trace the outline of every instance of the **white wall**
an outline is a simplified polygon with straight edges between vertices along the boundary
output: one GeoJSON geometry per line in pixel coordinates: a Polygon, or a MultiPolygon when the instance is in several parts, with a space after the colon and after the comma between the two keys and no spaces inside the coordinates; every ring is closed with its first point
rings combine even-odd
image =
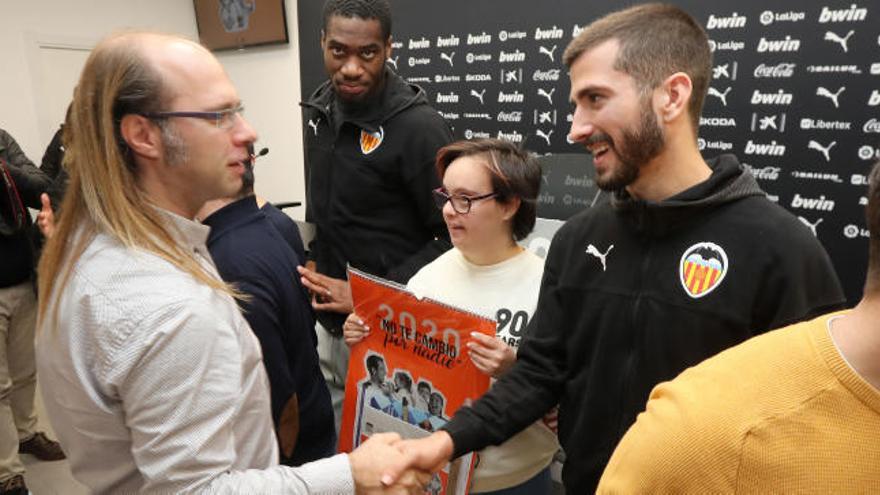
{"type": "MultiPolygon", "coordinates": [[[[43,95],[47,84],[47,46],[64,47],[89,47],[104,36],[116,30],[128,28],[148,29],[176,33],[197,40],[197,31],[192,0],[0,0],[0,17],[4,26],[0,31],[0,102],[0,126],[11,133],[34,162],[38,163],[64,112],[55,102],[49,103],[43,95]]],[[[218,57],[235,83],[246,106],[246,115],[261,137],[256,149],[266,146],[272,151],[257,162],[257,192],[271,201],[303,200],[304,196],[300,93],[298,39],[297,35],[296,0],[286,0],[288,31],[290,44],[247,49],[243,51],[216,52],[218,57]]],[[[303,216],[303,207],[285,211],[300,220],[303,216]]],[[[58,73],[61,84],[66,84],[65,75],[58,73]]],[[[71,69],[58,65],[59,72],[71,69]]]]}

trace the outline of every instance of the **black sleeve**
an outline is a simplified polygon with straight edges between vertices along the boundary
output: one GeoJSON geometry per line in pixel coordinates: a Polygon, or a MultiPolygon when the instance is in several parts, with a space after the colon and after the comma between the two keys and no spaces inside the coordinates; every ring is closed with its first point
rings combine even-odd
{"type": "Polygon", "coordinates": [[[402,263],[388,271],[386,278],[404,284],[424,266],[452,247],[442,215],[433,202],[432,191],[441,185],[435,166],[437,150],[453,141],[452,132],[447,122],[434,110],[426,107],[430,113],[427,118],[421,119],[421,125],[412,137],[407,154],[407,162],[403,175],[408,193],[419,217],[432,235],[433,239],[402,263]],[[410,167],[413,162],[417,166],[410,167]]]}
{"type": "Polygon", "coordinates": [[[41,208],[40,194],[48,190],[51,179],[30,161],[13,138],[4,131],[0,130],[0,158],[7,162],[10,174],[25,206],[37,209],[41,208]]]}
{"type": "Polygon", "coordinates": [[[270,387],[273,421],[277,422],[284,407],[288,400],[297,390],[296,377],[291,373],[283,336],[285,329],[280,316],[283,310],[280,299],[268,283],[254,278],[237,276],[235,286],[240,291],[248,296],[248,300],[240,303],[243,315],[260,342],[263,355],[263,362],[270,381],[270,387]]]}
{"type": "Polygon", "coordinates": [[[565,256],[560,247],[564,243],[554,240],[550,248],[545,266],[536,313],[530,323],[517,354],[517,360],[511,369],[493,384],[492,388],[471,407],[463,407],[457,412],[452,420],[443,427],[452,437],[454,446],[454,457],[482,449],[489,445],[499,445],[540,418],[553,407],[557,405],[563,392],[566,373],[566,350],[568,323],[566,319],[564,295],[559,285],[558,275],[563,267],[565,256]]]}
{"type": "Polygon", "coordinates": [[[57,178],[62,169],[62,162],[64,155],[62,140],[63,128],[59,128],[54,135],[45,151],[41,161],[40,169],[53,180],[57,178]]]}
{"type": "Polygon", "coordinates": [[[846,305],[846,300],[840,283],[827,252],[809,230],[792,217],[788,223],[789,227],[783,234],[785,241],[771,244],[779,246],[798,246],[794,249],[778,250],[772,253],[765,279],[757,296],[752,317],[754,333],[758,334],[768,330],[783,327],[796,322],[809,319],[836,310],[843,309],[846,305]]]}

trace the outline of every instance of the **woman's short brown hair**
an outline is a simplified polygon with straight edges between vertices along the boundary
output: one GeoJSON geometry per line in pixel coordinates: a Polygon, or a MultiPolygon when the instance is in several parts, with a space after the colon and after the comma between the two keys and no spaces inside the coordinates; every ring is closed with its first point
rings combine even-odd
{"type": "Polygon", "coordinates": [[[497,194],[496,200],[505,204],[515,198],[520,198],[520,205],[512,220],[512,231],[514,239],[521,240],[528,236],[534,227],[536,219],[536,206],[541,180],[541,169],[535,158],[510,142],[498,139],[474,139],[454,142],[440,149],[437,154],[436,169],[441,180],[450,164],[455,160],[462,157],[478,157],[482,159],[487,170],[489,171],[493,192],[497,194]]]}

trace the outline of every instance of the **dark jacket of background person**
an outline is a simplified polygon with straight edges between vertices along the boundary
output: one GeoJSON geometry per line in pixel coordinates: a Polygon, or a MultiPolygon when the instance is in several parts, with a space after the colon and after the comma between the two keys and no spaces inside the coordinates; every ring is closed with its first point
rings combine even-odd
{"type": "Polygon", "coordinates": [[[336,442],[333,413],[328,390],[319,366],[313,313],[295,268],[299,262],[296,255],[272,224],[259,209],[252,195],[227,205],[209,216],[204,223],[212,228],[206,244],[222,278],[250,298],[241,305],[243,314],[261,343],[264,362],[270,382],[272,414],[277,428],[281,413],[293,394],[297,394],[299,405],[299,432],[291,461],[294,466],[334,454],[336,442]]]}
{"type": "MultiPolygon", "coordinates": [[[[46,191],[50,184],[50,178],[30,161],[10,134],[0,128],[0,157],[5,162],[22,202],[26,207],[40,209],[40,194],[46,191]]],[[[28,280],[32,275],[37,257],[34,248],[32,222],[29,215],[25,215],[25,227],[10,235],[0,235],[0,288],[13,286],[28,280]]],[[[6,223],[8,219],[0,219],[6,223]]]]}
{"type": "Polygon", "coordinates": [[[65,153],[62,139],[64,126],[62,125],[56,132],[46,149],[42,158],[40,168],[52,181],[47,191],[50,197],[53,210],[57,210],[63,198],[68,179],[68,175],[66,171],[63,167],[63,160],[65,153]]]}
{"type": "Polygon", "coordinates": [[[260,209],[276,229],[291,248],[297,254],[300,264],[304,265],[307,261],[300,232],[295,222],[278,208],[267,202],[260,209]]]}
{"type": "MultiPolygon", "coordinates": [[[[452,131],[437,111],[430,106],[423,90],[404,81],[390,69],[386,69],[386,85],[381,96],[353,115],[343,114],[329,81],[319,87],[304,105],[306,161],[307,220],[316,226],[315,240],[309,246],[310,256],[316,263],[317,271],[330,277],[346,279],[346,264],[373,274],[404,283],[421,268],[451,247],[441,214],[433,204],[431,191],[441,185],[434,166],[437,149],[452,141],[452,131]],[[366,154],[361,150],[360,138],[361,130],[382,132],[382,143],[374,150],[366,154]]],[[[319,319],[326,329],[340,329],[346,314],[319,313],[319,319]]]]}
{"type": "Polygon", "coordinates": [[[567,455],[562,478],[569,493],[593,492],[616,444],[644,408],[652,388],[705,359],[763,332],[843,307],[846,300],[827,254],[811,232],[789,212],[770,202],[749,173],[745,171],[732,154],[708,161],[713,173],[709,179],[661,202],[646,202],[632,198],[623,191],[616,192],[612,202],[587,210],[569,220],[556,234],[547,257],[538,308],[517,354],[517,364],[494,384],[492,389],[470,408],[462,408],[446,427],[453,439],[456,456],[500,442],[537,419],[559,402],[559,440],[567,455]],[[681,280],[685,254],[701,243],[712,243],[726,253],[726,272],[712,291],[700,297],[690,297],[681,280]],[[605,255],[604,261],[590,254],[590,247],[605,255]]]}

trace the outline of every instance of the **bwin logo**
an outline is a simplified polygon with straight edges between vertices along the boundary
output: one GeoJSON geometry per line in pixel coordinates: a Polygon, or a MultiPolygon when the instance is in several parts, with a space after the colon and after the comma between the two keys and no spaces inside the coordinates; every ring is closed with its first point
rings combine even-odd
{"type": "Polygon", "coordinates": [[[525,60],[526,56],[525,52],[523,52],[517,49],[513,52],[507,52],[501,51],[499,55],[499,63],[519,62],[523,62],[525,60]]]}
{"type": "Polygon", "coordinates": [[[774,93],[762,93],[758,90],[755,90],[750,101],[754,105],[791,105],[794,96],[790,93],[786,93],[781,89],[774,93]]]}
{"type": "Polygon", "coordinates": [[[768,40],[761,36],[757,49],[757,52],[795,52],[799,50],[800,44],[800,40],[791,38],[791,36],[786,36],[784,40],[768,40]]]}
{"type": "Polygon", "coordinates": [[[481,105],[484,105],[484,94],[485,96],[486,89],[484,89],[480,92],[478,92],[474,89],[470,89],[470,95],[473,96],[479,100],[481,105]]]}
{"type": "Polygon", "coordinates": [[[448,54],[444,52],[441,52],[440,57],[445,60],[450,64],[450,67],[454,67],[453,56],[454,58],[455,52],[451,52],[448,54]]]}
{"type": "Polygon", "coordinates": [[[832,141],[828,146],[824,146],[814,140],[810,140],[808,144],[808,149],[814,150],[822,153],[826,160],[826,162],[830,162],[830,150],[837,144],[836,141],[832,141]]]}
{"type": "Polygon", "coordinates": [[[543,46],[539,46],[539,52],[548,56],[551,62],[555,62],[554,55],[555,52],[557,48],[557,45],[553,45],[553,47],[549,49],[543,46]]]}
{"type": "Polygon", "coordinates": [[[829,98],[834,104],[835,108],[839,108],[839,104],[838,97],[847,88],[844,86],[841,87],[834,93],[822,86],[817,87],[816,96],[821,96],[829,98]]]}
{"type": "Polygon", "coordinates": [[[737,69],[738,67],[738,63],[734,61],[734,62],[721,65],[713,67],[713,79],[718,79],[722,77],[732,80],[736,80],[737,69]]]}
{"type": "Polygon", "coordinates": [[[726,98],[728,93],[730,92],[732,88],[728,87],[722,92],[719,91],[712,87],[708,88],[708,94],[716,97],[720,99],[722,103],[726,108],[727,102],[726,98]]]}
{"type": "Polygon", "coordinates": [[[848,53],[848,39],[854,34],[854,30],[850,30],[845,37],[841,37],[831,31],[826,31],[824,38],[825,41],[829,41],[838,43],[842,48],[845,53],[848,53]]]}
{"type": "Polygon", "coordinates": [[[423,37],[421,39],[417,40],[410,39],[409,42],[408,47],[410,50],[419,49],[425,49],[430,48],[431,44],[430,40],[423,37]]]}
{"type": "Polygon", "coordinates": [[[439,103],[459,103],[459,98],[458,94],[450,92],[451,93],[445,94],[441,93],[437,93],[436,102],[439,103]]]}
{"type": "Polygon", "coordinates": [[[524,95],[518,91],[514,91],[513,93],[504,93],[503,91],[499,91],[498,96],[498,103],[522,103],[524,100],[524,95]]]}
{"type": "Polygon", "coordinates": [[[815,199],[802,197],[797,192],[791,203],[791,207],[811,210],[826,211],[833,211],[835,205],[835,201],[826,199],[825,195],[820,195],[820,197],[815,199]]]}
{"type": "Polygon", "coordinates": [[[535,40],[554,39],[561,39],[563,36],[563,30],[554,25],[553,27],[548,29],[544,29],[536,28],[535,33],[535,40]]]}
{"type": "Polygon", "coordinates": [[[741,16],[734,12],[730,17],[717,17],[710,14],[706,28],[709,29],[722,29],[741,28],[745,27],[747,21],[747,17],[741,16]]]}
{"type": "Polygon", "coordinates": [[[505,133],[501,131],[498,131],[497,138],[506,140],[514,143],[518,143],[522,142],[523,135],[516,131],[513,131],[509,133],[505,133]]]}
{"type": "Polygon", "coordinates": [[[819,23],[838,22],[847,22],[864,21],[867,15],[867,8],[858,8],[856,4],[851,4],[850,9],[840,9],[832,10],[825,6],[824,5],[818,20],[819,23]]]}
{"type": "Polygon", "coordinates": [[[874,89],[869,97],[867,105],[871,106],[876,106],[880,105],[880,91],[874,89]]]}
{"type": "Polygon", "coordinates": [[[798,216],[798,219],[806,226],[810,229],[814,236],[817,236],[817,227],[823,220],[823,218],[819,218],[815,223],[812,223],[802,216],[798,216]]]}
{"type": "Polygon", "coordinates": [[[542,87],[537,89],[537,94],[541,96],[544,96],[548,101],[551,106],[553,103],[552,97],[555,92],[556,88],[552,88],[549,92],[545,91],[542,87]]]}
{"type": "Polygon", "coordinates": [[[779,144],[774,140],[770,144],[756,143],[749,139],[743,153],[748,154],[771,156],[784,156],[787,146],[779,144]]]}

